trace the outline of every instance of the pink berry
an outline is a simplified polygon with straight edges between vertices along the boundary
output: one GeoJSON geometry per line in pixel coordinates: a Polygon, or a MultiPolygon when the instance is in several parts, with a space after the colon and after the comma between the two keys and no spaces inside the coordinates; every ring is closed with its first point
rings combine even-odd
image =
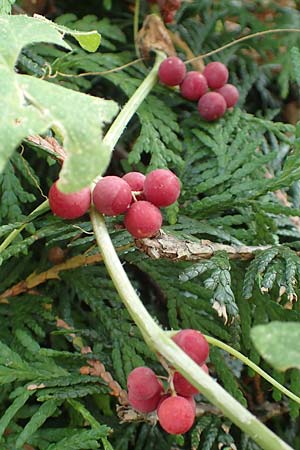
{"type": "Polygon", "coordinates": [[[144,192],[145,198],[156,206],[160,207],[164,207],[168,206],[172,204],[176,201],[180,194],[180,183],[177,177],[174,173],[169,170],[165,169],[156,169],[149,173],[146,177],[144,184],[144,192]]]}
{"type": "MultiPolygon", "coordinates": [[[[174,386],[176,393],[186,397],[192,396],[198,394],[199,392],[189,381],[185,379],[183,375],[182,376],[179,372],[175,372],[173,380],[174,386]]],[[[201,367],[207,374],[208,372],[208,368],[205,363],[201,367]]]]}
{"type": "Polygon", "coordinates": [[[75,219],[80,217],[85,214],[88,210],[90,206],[91,202],[91,192],[88,187],[74,193],[67,194],[60,191],[57,186],[57,180],[51,187],[49,191],[49,201],[50,207],[53,213],[58,216],[64,219],[75,219]]]}
{"type": "Polygon", "coordinates": [[[186,72],[186,67],[180,58],[173,56],[167,58],[161,63],[159,68],[158,75],[160,82],[169,86],[173,86],[178,85],[182,82],[185,76],[186,72]]]}
{"type": "Polygon", "coordinates": [[[129,185],[130,186],[132,191],[142,191],[144,186],[145,175],[139,172],[129,172],[123,176],[122,179],[126,181],[129,185]]]}
{"type": "Polygon", "coordinates": [[[124,223],[126,228],[130,234],[134,237],[138,239],[149,237],[151,237],[157,233],[160,228],[162,224],[162,216],[160,210],[150,202],[141,200],[133,203],[125,215],[124,223]]]}
{"type": "Polygon", "coordinates": [[[160,381],[156,376],[152,369],[142,366],[136,368],[132,370],[128,376],[127,381],[127,385],[128,391],[132,397],[137,400],[146,400],[154,397],[157,393],[161,393],[162,389],[162,385],[160,381]]]}
{"type": "Polygon", "coordinates": [[[128,208],[131,202],[132,198],[131,190],[129,184],[122,179],[116,176],[106,176],[97,182],[93,192],[93,201],[95,206],[97,210],[103,214],[110,216],[118,215],[124,213],[128,208]]]}
{"type": "Polygon", "coordinates": [[[207,80],[208,86],[212,89],[216,89],[220,88],[226,84],[228,80],[229,73],[227,68],[223,63],[219,62],[210,62],[205,68],[203,74],[207,80]]]}
{"type": "Polygon", "coordinates": [[[192,426],[194,422],[195,416],[195,411],[190,401],[183,397],[178,396],[174,396],[166,399],[162,401],[157,411],[158,418],[161,426],[165,431],[171,434],[182,434],[187,432],[192,426]]]}
{"type": "Polygon", "coordinates": [[[156,410],[160,401],[162,392],[163,392],[163,388],[161,386],[161,390],[157,392],[154,396],[149,398],[150,399],[136,399],[132,394],[130,390],[128,393],[128,400],[130,405],[135,409],[143,413],[148,413],[156,410]]]}
{"type": "Polygon", "coordinates": [[[233,107],[237,102],[239,98],[239,92],[237,88],[234,85],[230,84],[225,84],[225,85],[216,91],[217,92],[223,96],[226,102],[227,108],[233,107]]]}
{"type": "Polygon", "coordinates": [[[194,101],[198,100],[202,96],[208,91],[208,87],[206,78],[200,72],[194,71],[189,71],[186,75],[183,81],[180,86],[180,92],[183,97],[189,100],[194,101]]]}
{"type": "Polygon", "coordinates": [[[205,362],[208,357],[209,353],[209,347],[208,343],[203,334],[196,330],[190,329],[184,329],[179,332],[174,336],[172,338],[177,345],[188,355],[199,365],[201,365],[205,362]]]}
{"type": "Polygon", "coordinates": [[[201,117],[207,121],[213,121],[223,116],[227,108],[226,102],[224,98],[220,93],[214,92],[208,92],[202,96],[199,100],[198,105],[198,110],[201,117]]]}

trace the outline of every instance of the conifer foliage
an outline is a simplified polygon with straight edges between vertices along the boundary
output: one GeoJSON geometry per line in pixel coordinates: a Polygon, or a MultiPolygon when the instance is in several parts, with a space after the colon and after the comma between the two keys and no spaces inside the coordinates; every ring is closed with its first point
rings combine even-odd
{"type": "Polygon", "coordinates": [[[135,450],[300,449],[300,306],[300,128],[299,124],[300,14],[295,2],[130,0],[112,0],[84,2],[3,0],[0,4],[0,94],[2,107],[0,136],[0,449],[55,450],[135,450]],[[121,263],[119,267],[111,263],[110,239],[121,263]],[[122,283],[124,269],[130,281],[122,283]]]}

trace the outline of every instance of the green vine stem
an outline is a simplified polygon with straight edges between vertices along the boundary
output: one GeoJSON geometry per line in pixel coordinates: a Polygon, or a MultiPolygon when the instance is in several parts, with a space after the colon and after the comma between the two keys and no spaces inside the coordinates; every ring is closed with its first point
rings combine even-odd
{"type": "Polygon", "coordinates": [[[199,389],[208,400],[222,411],[225,416],[226,416],[246,433],[264,450],[291,450],[291,447],[283,441],[263,424],[208,375],[174,343],[167,333],[162,330],[147,311],[129,280],[120,260],[119,259],[111,240],[103,218],[93,207],[91,213],[91,218],[97,242],[102,253],[105,264],[109,274],[119,294],[129,313],[140,330],[145,340],[153,351],[157,352],[164,358],[195,386],[199,389]]]}
{"type": "MultiPolygon", "coordinates": [[[[208,375],[191,359],[181,350],[153,319],[138,296],[128,277],[116,252],[107,230],[103,216],[96,211],[92,205],[91,210],[91,219],[97,243],[102,254],[105,265],[118,293],[129,313],[141,332],[149,347],[163,357],[170,365],[174,367],[196,387],[201,391],[210,402],[216,406],[234,423],[246,433],[265,450],[291,450],[290,446],[283,441],[263,424],[208,375]]],[[[165,56],[158,53],[152,70],[124,107],[111,126],[103,140],[113,148],[136,110],[155,84],[159,65],[165,56]]]]}
{"type": "Polygon", "coordinates": [[[220,47],[205,54],[199,55],[188,60],[184,62],[187,64],[191,63],[199,59],[206,58],[210,56],[218,53],[234,45],[239,44],[239,43],[247,40],[269,34],[282,33],[300,33],[300,29],[298,28],[280,28],[278,29],[272,29],[261,31],[244,36],[226,44],[220,47]]]}
{"type": "MultiPolygon", "coordinates": [[[[281,392],[292,400],[300,404],[300,397],[299,397],[290,391],[278,382],[267,373],[254,363],[248,358],[238,351],[232,347],[217,339],[207,335],[205,337],[209,344],[213,345],[224,350],[239,360],[252,369],[281,392]]],[[[170,337],[174,336],[178,331],[170,331],[166,332],[170,337]]]]}

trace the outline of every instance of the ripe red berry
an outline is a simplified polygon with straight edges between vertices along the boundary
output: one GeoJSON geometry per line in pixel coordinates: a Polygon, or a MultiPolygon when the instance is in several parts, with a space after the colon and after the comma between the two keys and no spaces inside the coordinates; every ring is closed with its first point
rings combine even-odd
{"type": "Polygon", "coordinates": [[[183,97],[189,100],[194,101],[198,100],[203,95],[208,91],[208,87],[206,78],[200,72],[194,71],[189,71],[186,75],[183,81],[180,86],[180,92],[183,97]]]}
{"type": "Polygon", "coordinates": [[[160,401],[162,392],[163,392],[163,388],[161,386],[161,388],[154,396],[149,398],[150,399],[139,399],[135,398],[131,391],[128,392],[128,400],[130,405],[135,409],[143,413],[148,413],[156,410],[160,401]]]}
{"type": "Polygon", "coordinates": [[[205,362],[208,357],[209,353],[209,347],[208,343],[203,334],[196,330],[190,329],[184,329],[179,332],[174,336],[172,338],[177,345],[187,354],[199,365],[201,365],[205,362]]]}
{"type": "Polygon", "coordinates": [[[132,191],[142,191],[144,186],[145,175],[139,172],[129,172],[122,177],[122,178],[128,183],[131,188],[132,191]]]}
{"type": "Polygon", "coordinates": [[[177,57],[173,56],[167,58],[161,63],[159,68],[158,75],[160,82],[169,86],[173,86],[178,85],[182,82],[185,76],[186,72],[186,67],[182,60],[177,57]]]}
{"type": "Polygon", "coordinates": [[[230,84],[225,84],[225,85],[216,91],[217,92],[223,96],[226,102],[227,108],[233,107],[237,102],[239,98],[239,92],[237,88],[234,85],[230,84]]]}
{"type": "Polygon", "coordinates": [[[97,182],[93,192],[93,202],[97,210],[103,214],[110,216],[118,215],[124,213],[128,208],[131,202],[132,198],[131,189],[128,183],[121,178],[114,176],[106,176],[97,182]]]}
{"type": "Polygon", "coordinates": [[[91,202],[91,193],[88,187],[81,190],[77,192],[67,194],[60,191],[57,186],[57,180],[51,187],[48,194],[50,207],[53,213],[58,216],[64,219],[75,219],[80,217],[85,214],[88,210],[90,206],[91,202]]]}
{"type": "Polygon", "coordinates": [[[125,215],[124,223],[126,228],[130,234],[134,237],[138,239],[154,236],[160,228],[162,224],[162,216],[160,210],[150,202],[141,200],[133,203],[125,215]]]}
{"type": "Polygon", "coordinates": [[[223,116],[227,108],[226,102],[223,96],[216,92],[208,92],[202,96],[199,100],[198,105],[198,110],[201,117],[207,121],[213,121],[223,116]]]}
{"type": "Polygon", "coordinates": [[[205,68],[203,74],[206,77],[208,85],[211,89],[216,89],[220,88],[226,84],[228,80],[229,73],[227,68],[223,63],[219,62],[210,62],[205,68]]]}
{"type": "Polygon", "coordinates": [[[176,201],[180,194],[180,183],[177,177],[174,173],[169,170],[165,169],[156,169],[149,173],[146,177],[144,184],[144,192],[145,198],[156,206],[160,207],[164,207],[168,206],[172,204],[176,201]]]}
{"type": "Polygon", "coordinates": [[[127,381],[127,385],[128,391],[132,397],[137,400],[146,400],[155,396],[158,392],[160,393],[162,389],[162,385],[160,381],[156,376],[152,369],[142,366],[136,368],[132,370],[128,376],[127,381]]]}
{"type": "MultiPolygon", "coordinates": [[[[197,394],[200,392],[195,387],[178,372],[176,372],[175,371],[173,380],[174,386],[176,393],[186,397],[192,396],[197,394]]],[[[205,363],[201,367],[207,374],[208,372],[208,368],[205,363]]]]}
{"type": "Polygon", "coordinates": [[[194,422],[195,416],[195,411],[190,401],[183,397],[177,396],[172,396],[174,397],[169,397],[162,401],[159,406],[157,412],[158,417],[161,427],[167,432],[171,434],[182,434],[187,432],[192,426],[194,422]]]}

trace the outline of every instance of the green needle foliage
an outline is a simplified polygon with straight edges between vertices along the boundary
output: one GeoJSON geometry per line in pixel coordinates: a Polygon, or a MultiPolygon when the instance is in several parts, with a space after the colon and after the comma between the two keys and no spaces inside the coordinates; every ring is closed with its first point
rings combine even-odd
{"type": "MultiPolygon", "coordinates": [[[[2,102],[0,132],[0,449],[69,450],[95,449],[114,450],[215,450],[220,449],[258,450],[258,446],[200,394],[196,397],[198,414],[192,430],[184,436],[169,436],[155,422],[155,417],[141,416],[121,405],[128,373],[137,366],[147,365],[163,377],[167,376],[156,355],[148,346],[120,299],[102,261],[88,215],[78,220],[64,221],[45,209],[30,215],[44,200],[61,170],[56,146],[37,145],[26,138],[35,134],[66,149],[72,155],[63,166],[61,183],[65,190],[78,190],[100,174],[121,175],[132,170],[146,173],[155,168],[169,168],[180,177],[182,188],[178,202],[164,210],[164,232],[181,240],[206,245],[212,243],[245,248],[246,257],[233,259],[223,248],[208,259],[171,261],[166,254],[155,260],[140,251],[118,217],[106,220],[113,243],[136,291],[153,318],[165,329],[194,328],[238,350],[296,395],[300,395],[299,360],[293,361],[289,349],[298,356],[300,273],[300,127],[296,123],[299,118],[300,56],[300,33],[267,34],[229,47],[204,59],[205,63],[217,60],[227,64],[231,81],[240,91],[239,105],[217,122],[207,123],[200,118],[195,104],[182,99],[178,90],[157,83],[126,127],[113,152],[101,141],[109,125],[150,71],[154,60],[137,60],[133,30],[134,10],[138,2],[118,0],[79,2],[58,0],[43,12],[52,21],[20,16],[20,7],[26,12],[26,2],[0,1],[0,91],[2,102]],[[288,344],[276,345],[284,330],[288,344]],[[15,237],[3,244],[13,231],[19,230],[15,237]],[[267,342],[262,337],[275,327],[267,342]],[[285,355],[278,359],[277,349],[285,355]],[[254,253],[246,249],[255,245],[254,253]],[[15,117],[21,118],[17,128],[15,117]]],[[[183,1],[173,23],[166,25],[173,37],[178,56],[185,60],[214,50],[247,34],[278,28],[300,28],[300,15],[295,2],[225,1],[183,1]]],[[[223,350],[210,346],[209,373],[235,398],[295,449],[300,449],[299,405],[223,350]]],[[[150,10],[149,1],[140,0],[139,29],[150,10]]],[[[188,70],[198,69],[189,63],[188,70]]]]}

